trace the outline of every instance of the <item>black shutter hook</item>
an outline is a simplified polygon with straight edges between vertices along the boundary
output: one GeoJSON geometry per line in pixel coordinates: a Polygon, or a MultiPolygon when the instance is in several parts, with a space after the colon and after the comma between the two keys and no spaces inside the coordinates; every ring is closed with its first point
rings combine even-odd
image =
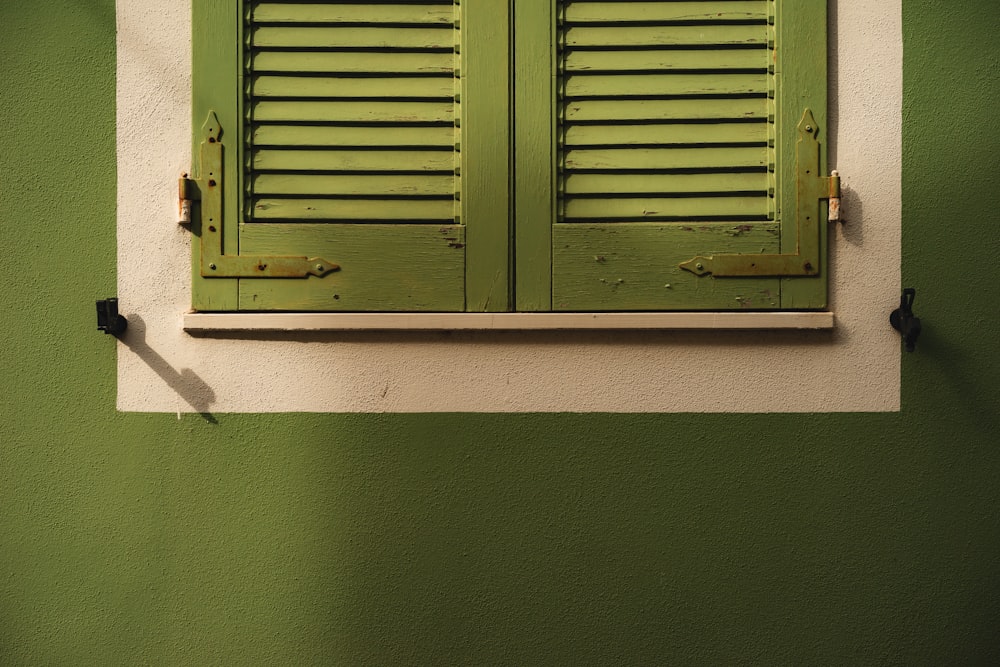
{"type": "Polygon", "coordinates": [[[127,329],[127,319],[118,313],[118,298],[109,298],[96,302],[97,316],[97,329],[105,333],[118,337],[127,329]]]}
{"type": "Polygon", "coordinates": [[[893,328],[900,332],[908,352],[914,352],[916,341],[921,331],[921,320],[912,313],[912,306],[915,296],[915,288],[905,288],[901,297],[900,307],[891,313],[889,320],[893,328]]]}

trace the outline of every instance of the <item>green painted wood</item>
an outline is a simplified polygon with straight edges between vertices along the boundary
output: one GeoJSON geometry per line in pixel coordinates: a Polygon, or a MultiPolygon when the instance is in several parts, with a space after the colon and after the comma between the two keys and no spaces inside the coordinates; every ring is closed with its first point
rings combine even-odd
{"type": "Polygon", "coordinates": [[[795,211],[785,216],[786,222],[790,214],[795,223],[798,242],[794,252],[771,255],[757,255],[751,256],[735,253],[710,256],[697,256],[683,263],[682,267],[700,276],[709,274],[719,277],[758,276],[818,276],[820,264],[820,225],[828,224],[818,216],[820,200],[839,195],[840,184],[838,179],[818,176],[819,154],[819,145],[816,139],[818,125],[811,111],[807,109],[797,125],[796,160],[796,174],[797,201],[795,211]]]}
{"type": "Polygon", "coordinates": [[[331,98],[452,98],[454,94],[454,79],[450,76],[424,78],[400,77],[361,78],[302,76],[259,76],[254,78],[252,85],[252,95],[259,97],[331,98]]]}
{"type": "Polygon", "coordinates": [[[763,45],[755,49],[737,49],[685,50],[679,49],[657,50],[627,50],[619,51],[574,49],[565,54],[564,70],[568,72],[583,71],[658,71],[711,70],[715,71],[738,70],[766,70],[770,63],[769,52],[763,45]]]}
{"type": "Polygon", "coordinates": [[[766,299],[749,299],[743,292],[757,280],[712,279],[700,284],[684,275],[680,283],[694,287],[680,297],[664,298],[658,280],[646,283],[640,271],[613,279],[606,273],[608,257],[625,258],[653,271],[663,261],[674,276],[661,284],[676,284],[689,251],[697,247],[716,247],[715,253],[776,254],[781,243],[781,225],[765,221],[776,218],[775,108],[771,98],[777,82],[768,70],[773,33],[768,21],[773,8],[770,1],[718,2],[565,2],[561,32],[560,121],[560,221],[553,230],[553,299],[556,308],[588,309],[781,308],[779,279],[765,280],[766,299]],[[731,49],[736,43],[753,45],[747,49],[731,49]],[[693,222],[724,219],[728,224],[693,222]],[[726,12],[745,12],[738,20],[726,12]]]}
{"type": "Polygon", "coordinates": [[[770,180],[766,173],[741,172],[737,173],[649,173],[645,174],[627,173],[569,173],[564,176],[562,190],[566,195],[583,194],[646,194],[661,193],[665,194],[755,192],[766,193],[770,180]]]}
{"type": "Polygon", "coordinates": [[[512,203],[510,193],[510,113],[508,92],[511,84],[509,71],[510,41],[509,27],[510,9],[508,0],[478,0],[461,4],[461,60],[461,172],[462,176],[461,219],[467,229],[466,286],[466,309],[470,311],[504,311],[510,308],[510,278],[511,246],[509,216],[512,203]]]}
{"type": "Polygon", "coordinates": [[[564,221],[571,222],[586,220],[629,220],[634,221],[668,219],[678,219],[725,218],[738,221],[765,218],[768,214],[767,196],[661,197],[604,197],[597,198],[571,198],[564,204],[564,221]]]}
{"type": "Polygon", "coordinates": [[[256,50],[251,57],[251,66],[255,72],[285,72],[290,73],[305,72],[344,73],[418,73],[423,74],[452,73],[454,68],[454,54],[449,52],[429,52],[411,51],[389,52],[364,52],[280,51],[256,50]]]}
{"type": "Polygon", "coordinates": [[[449,26],[439,28],[359,27],[352,26],[336,27],[304,27],[262,26],[253,30],[251,36],[252,47],[271,48],[372,48],[397,49],[450,49],[454,47],[455,31],[449,26]]]}
{"type": "Polygon", "coordinates": [[[316,147],[323,146],[338,147],[362,146],[383,148],[394,147],[453,147],[455,142],[455,129],[451,126],[425,126],[421,127],[376,125],[362,126],[296,125],[267,125],[257,125],[252,131],[252,142],[255,146],[316,147]]]}
{"type": "Polygon", "coordinates": [[[462,311],[464,304],[464,227],[456,225],[247,224],[241,238],[245,252],[314,253],[333,259],[341,268],[321,279],[313,278],[290,280],[240,280],[240,310],[349,311],[462,311]]]}
{"type": "Polygon", "coordinates": [[[254,175],[252,189],[258,195],[306,195],[345,196],[367,195],[422,196],[453,196],[456,180],[453,175],[387,175],[351,174],[347,175],[333,174],[263,173],[254,175]]]}
{"type": "MultiPolygon", "coordinates": [[[[203,139],[200,148],[201,175],[195,182],[200,192],[201,253],[199,267],[201,276],[208,278],[238,278],[249,276],[264,278],[300,278],[312,275],[319,278],[339,268],[335,265],[321,257],[303,254],[296,256],[278,255],[267,252],[252,255],[226,253],[223,249],[226,227],[222,214],[224,203],[222,172],[222,162],[224,147],[220,140],[221,126],[216,115],[211,112],[202,127],[203,139]]],[[[234,225],[229,223],[228,227],[231,232],[234,225]]]]}
{"type": "Polygon", "coordinates": [[[752,144],[765,145],[769,138],[769,128],[765,122],[749,123],[721,123],[693,124],[689,123],[624,125],[601,124],[595,125],[571,125],[565,128],[562,144],[566,146],[664,145],[721,144],[752,144]]]}
{"type": "MultiPolygon", "coordinates": [[[[323,234],[350,227],[361,231],[385,227],[372,221],[399,221],[404,229],[428,229],[458,218],[467,228],[459,247],[466,286],[460,310],[507,310],[514,291],[517,309],[544,310],[553,303],[555,273],[580,264],[566,260],[593,242],[654,247],[671,239],[682,245],[677,263],[693,256],[690,228],[739,246],[765,228],[753,220],[777,218],[788,195],[783,182],[786,165],[767,145],[776,139],[778,152],[784,152],[782,120],[790,70],[817,69],[795,63],[791,48],[781,49],[787,0],[696,2],[552,2],[489,0],[493,5],[461,6],[462,21],[455,21],[456,6],[418,3],[258,3],[249,33],[251,77],[249,107],[252,174],[247,175],[247,193],[255,201],[254,219],[298,222],[243,225],[256,235],[258,228],[323,234]],[[766,71],[771,62],[768,41],[779,43],[776,82],[766,71]],[[731,217],[732,223],[666,224],[657,220],[699,220],[731,217]],[[554,73],[566,72],[558,88],[564,102],[556,113],[554,73]],[[773,5],[779,17],[777,34],[766,24],[773,5]],[[562,165],[557,199],[552,165],[562,165]],[[464,60],[458,81],[457,39],[464,60]],[[554,35],[557,9],[562,23],[558,40],[554,35]],[[768,98],[776,87],[780,98],[777,107],[768,98]],[[557,137],[563,149],[558,160],[553,153],[557,137]],[[648,238],[636,228],[661,230],[648,238]],[[503,93],[510,89],[513,116],[503,93]],[[559,215],[570,224],[552,226],[559,215]],[[432,72],[443,77],[409,77],[432,72]],[[462,96],[453,98],[459,80],[462,96]]],[[[284,294],[291,287],[279,285],[253,290],[257,303],[284,294]]],[[[758,243],[753,252],[778,252],[758,243]]],[[[725,252],[722,246],[693,253],[725,252]]],[[[776,226],[765,232],[776,243],[776,226]]]]}
{"type": "Polygon", "coordinates": [[[450,102],[388,101],[376,103],[365,101],[261,101],[254,104],[252,111],[252,120],[260,122],[282,121],[305,122],[354,123],[369,122],[394,123],[452,123],[455,116],[454,104],[450,102]]]}
{"type": "Polygon", "coordinates": [[[373,23],[416,24],[452,24],[454,20],[454,12],[452,7],[447,5],[421,4],[412,5],[371,3],[361,4],[342,4],[324,3],[316,4],[261,2],[253,8],[254,21],[274,23],[353,23],[358,24],[373,23]]]}
{"type": "Polygon", "coordinates": [[[767,147],[715,147],[679,148],[675,147],[661,148],[630,147],[622,148],[567,149],[564,154],[564,169],[569,170],[666,170],[674,169],[766,168],[771,153],[767,147]]]}
{"type": "MultiPolygon", "coordinates": [[[[193,134],[192,157],[192,175],[200,178],[199,154],[204,136],[201,129],[210,112],[216,113],[222,128],[221,139],[231,145],[239,144],[240,108],[240,86],[236,74],[240,69],[239,42],[237,36],[238,19],[232,0],[196,0],[192,5],[192,122],[193,134]]],[[[207,225],[203,224],[201,206],[194,206],[192,226],[192,307],[197,310],[234,310],[238,305],[237,279],[208,279],[201,276],[200,265],[202,237],[208,234],[207,225]]],[[[239,190],[239,149],[230,149],[223,152],[223,248],[226,254],[238,254],[239,190]]],[[[214,238],[209,243],[218,243],[214,238]]]]}
{"type": "Polygon", "coordinates": [[[758,45],[767,43],[767,31],[764,26],[756,25],[690,25],[632,26],[570,27],[564,31],[565,44],[569,47],[666,46],[758,45]]]}
{"type": "Polygon", "coordinates": [[[766,119],[770,113],[766,100],[760,99],[722,99],[617,100],[573,100],[565,106],[566,121],[577,122],[652,120],[721,120],[766,119]]]}
{"type": "Polygon", "coordinates": [[[330,284],[349,286],[349,298],[331,300],[323,285],[290,281],[267,286],[242,286],[241,307],[322,309],[461,310],[464,306],[464,234],[435,234],[432,229],[406,230],[414,223],[433,223],[434,230],[452,230],[456,217],[457,169],[456,37],[454,4],[356,4],[313,3],[256,5],[249,66],[252,128],[249,191],[253,223],[244,226],[244,247],[255,247],[260,238],[283,244],[298,235],[340,257],[342,252],[351,258],[351,270],[331,277],[330,284]],[[416,294],[392,295],[393,281],[385,276],[427,273],[428,283],[408,279],[416,294]],[[328,50],[332,48],[364,49],[390,47],[388,52],[328,50]],[[303,50],[299,53],[268,50],[290,46],[303,50]],[[438,281],[448,282],[431,291],[427,286],[438,281]],[[373,275],[381,265],[382,278],[373,275]]]}
{"type": "Polygon", "coordinates": [[[454,223],[458,187],[455,82],[455,7],[438,4],[255,3],[244,41],[243,3],[232,0],[196,0],[195,26],[212,25],[194,43],[208,55],[196,58],[195,91],[203,91],[208,102],[199,109],[218,104],[224,129],[224,229],[227,255],[300,255],[349,258],[350,268],[316,279],[247,279],[212,282],[230,284],[229,299],[194,298],[201,310],[264,309],[317,309],[460,310],[464,307],[465,231],[454,223]],[[336,47],[393,49],[385,52],[330,51],[336,47]],[[248,64],[246,88],[240,80],[241,63],[248,64]],[[330,286],[345,287],[344,295],[331,296],[330,286]],[[239,120],[245,117],[253,124],[241,132],[239,120]],[[428,73],[441,76],[413,78],[407,75],[428,73]],[[246,56],[240,55],[241,44],[248,44],[246,56]],[[287,222],[240,222],[250,219],[287,222]],[[370,224],[390,220],[400,224],[370,224]]]}
{"type": "Polygon", "coordinates": [[[564,20],[573,23],[639,22],[689,22],[710,23],[720,21],[765,21],[768,16],[766,4],[758,0],[746,1],[690,2],[569,2],[564,14],[564,20]]]}
{"type": "Polygon", "coordinates": [[[552,73],[556,67],[554,3],[534,0],[520,0],[514,3],[514,147],[515,209],[514,232],[516,241],[515,252],[515,283],[516,309],[520,311],[546,311],[551,309],[551,223],[555,216],[555,81],[552,73]]]}
{"type": "Polygon", "coordinates": [[[680,95],[762,95],[768,92],[768,77],[764,72],[739,74],[696,74],[684,73],[634,75],[630,76],[589,74],[564,77],[564,98],[587,97],[638,97],[680,95]]]}
{"type": "Polygon", "coordinates": [[[776,309],[780,307],[779,279],[728,279],[698,278],[679,268],[679,263],[696,254],[723,250],[746,252],[775,252],[779,245],[777,224],[771,223],[741,224],[734,223],[658,224],[641,223],[634,224],[607,223],[580,225],[557,225],[553,230],[553,309],[559,311],[597,310],[602,311],[776,309]]]}
{"type": "Polygon", "coordinates": [[[260,149],[253,153],[253,168],[260,170],[337,171],[393,171],[450,172],[454,170],[455,159],[452,151],[416,150],[409,151],[395,150],[374,150],[363,148],[354,149],[292,150],[260,149]]]}
{"type": "Polygon", "coordinates": [[[279,220],[287,221],[306,220],[338,220],[343,221],[390,220],[402,223],[435,221],[450,222],[454,216],[454,203],[451,197],[446,200],[382,199],[322,199],[274,198],[258,197],[254,203],[253,218],[258,221],[279,220]]]}
{"type": "MultiPolygon", "coordinates": [[[[826,144],[830,139],[828,131],[826,74],[827,70],[826,30],[827,22],[826,0],[776,0],[776,38],[777,50],[776,69],[778,104],[777,125],[778,146],[777,183],[782,234],[781,253],[794,253],[798,244],[795,215],[797,197],[795,173],[795,142],[799,139],[796,127],[805,108],[811,109],[819,127],[820,155],[820,170],[826,175],[826,144]]],[[[820,223],[820,275],[812,278],[787,278],[782,280],[782,306],[791,309],[824,308],[828,303],[828,225],[820,223]]],[[[826,219],[826,204],[817,202],[813,208],[821,221],[826,219]]]]}

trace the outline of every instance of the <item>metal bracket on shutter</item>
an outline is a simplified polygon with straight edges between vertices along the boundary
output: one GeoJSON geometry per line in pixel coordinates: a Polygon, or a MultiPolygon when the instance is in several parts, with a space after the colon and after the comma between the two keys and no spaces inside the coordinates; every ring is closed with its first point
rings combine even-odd
{"type": "Polygon", "coordinates": [[[339,270],[340,266],[318,257],[290,256],[259,256],[225,255],[223,243],[223,203],[222,186],[223,164],[223,145],[220,140],[221,126],[214,112],[210,112],[202,129],[204,137],[200,150],[200,175],[195,181],[201,196],[201,232],[200,275],[207,278],[231,278],[238,277],[269,278],[303,278],[311,275],[321,277],[330,272],[339,270]]]}
{"type": "Polygon", "coordinates": [[[814,276],[819,275],[821,266],[820,258],[821,220],[819,205],[820,200],[840,199],[840,179],[836,172],[830,177],[819,176],[820,160],[820,147],[817,137],[819,129],[810,109],[806,109],[798,126],[799,137],[796,146],[797,203],[796,208],[797,246],[795,254],[723,254],[705,257],[699,256],[680,264],[681,268],[701,276],[711,274],[718,277],[761,276],[814,276]]]}

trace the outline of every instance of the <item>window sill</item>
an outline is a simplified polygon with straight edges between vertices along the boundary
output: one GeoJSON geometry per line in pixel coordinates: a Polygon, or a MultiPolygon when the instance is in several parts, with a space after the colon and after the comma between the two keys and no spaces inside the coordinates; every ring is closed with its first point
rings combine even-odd
{"type": "Polygon", "coordinates": [[[684,312],[680,313],[186,313],[183,317],[183,329],[189,333],[220,331],[332,331],[387,330],[581,330],[626,329],[636,330],[707,329],[743,330],[762,329],[832,329],[835,325],[833,312],[684,312]]]}

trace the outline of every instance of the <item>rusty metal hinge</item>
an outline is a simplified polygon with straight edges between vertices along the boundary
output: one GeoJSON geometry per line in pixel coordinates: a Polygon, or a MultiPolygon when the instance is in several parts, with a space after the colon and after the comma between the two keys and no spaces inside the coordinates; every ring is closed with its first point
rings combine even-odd
{"type": "Polygon", "coordinates": [[[806,109],[798,126],[799,138],[796,145],[797,202],[796,209],[797,247],[795,254],[722,254],[705,257],[699,256],[680,264],[681,268],[701,276],[711,274],[717,277],[766,276],[818,276],[821,268],[820,248],[821,232],[819,206],[820,200],[829,200],[836,205],[831,207],[831,221],[834,210],[839,219],[840,178],[837,172],[828,177],[819,176],[820,160],[820,147],[817,137],[819,129],[810,109],[806,109]]]}
{"type": "MultiPolygon", "coordinates": [[[[201,196],[201,215],[200,274],[204,277],[232,278],[237,277],[270,278],[303,278],[310,275],[321,277],[341,267],[320,257],[288,256],[262,256],[228,255],[224,254],[223,235],[223,145],[220,140],[221,128],[215,113],[210,111],[202,130],[204,135],[200,150],[200,172],[198,178],[192,180],[201,196]]],[[[183,216],[185,198],[189,203],[196,195],[191,187],[191,179],[181,178],[181,211],[183,216]]]]}
{"type": "Polygon", "coordinates": [[[193,180],[189,178],[186,172],[179,178],[178,185],[178,198],[179,202],[178,219],[178,224],[187,225],[192,222],[192,213],[194,201],[197,197],[197,183],[193,180]]]}

